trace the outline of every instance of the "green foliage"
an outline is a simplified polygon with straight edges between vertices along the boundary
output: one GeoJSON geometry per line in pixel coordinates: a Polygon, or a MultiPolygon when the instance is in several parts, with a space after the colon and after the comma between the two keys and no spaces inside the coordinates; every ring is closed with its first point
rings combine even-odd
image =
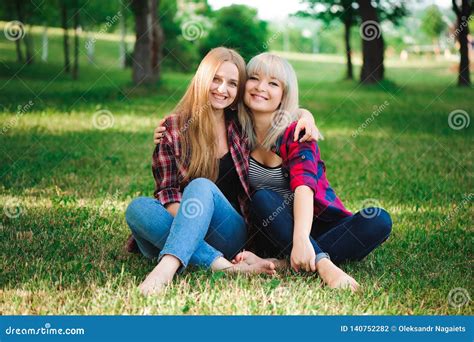
{"type": "Polygon", "coordinates": [[[441,33],[445,30],[447,26],[443,19],[442,14],[439,9],[436,5],[432,5],[427,8],[423,17],[422,22],[421,28],[424,33],[429,37],[433,39],[438,39],[441,33]]]}
{"type": "Polygon", "coordinates": [[[247,61],[252,57],[262,52],[267,51],[268,47],[267,36],[268,38],[267,23],[258,19],[256,10],[243,5],[233,5],[231,6],[222,8],[214,13],[214,20],[213,25],[201,48],[201,55],[204,56],[210,49],[220,46],[224,46],[236,49],[243,57],[247,61]]]}
{"type": "Polygon", "coordinates": [[[159,19],[165,36],[165,40],[163,50],[163,55],[166,56],[164,62],[164,66],[169,69],[185,71],[191,71],[195,69],[200,59],[198,48],[198,45],[185,40],[182,35],[182,28],[181,30],[182,19],[178,18],[177,15],[178,10],[176,0],[160,0],[159,19]]]}

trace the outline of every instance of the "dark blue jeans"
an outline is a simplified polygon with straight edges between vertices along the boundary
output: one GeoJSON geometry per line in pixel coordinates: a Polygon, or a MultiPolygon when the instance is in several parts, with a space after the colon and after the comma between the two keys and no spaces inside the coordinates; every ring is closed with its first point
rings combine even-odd
{"type": "MultiPolygon", "coordinates": [[[[323,252],[328,253],[332,261],[336,264],[351,260],[361,260],[388,238],[391,232],[392,222],[389,214],[383,208],[367,208],[355,214],[341,219],[329,220],[324,221],[318,218],[314,218],[310,235],[310,240],[317,254],[323,252]]],[[[279,194],[271,190],[263,189],[257,191],[253,194],[250,206],[251,220],[258,232],[255,236],[257,252],[267,257],[279,257],[291,255],[294,222],[292,205],[279,194]]]]}

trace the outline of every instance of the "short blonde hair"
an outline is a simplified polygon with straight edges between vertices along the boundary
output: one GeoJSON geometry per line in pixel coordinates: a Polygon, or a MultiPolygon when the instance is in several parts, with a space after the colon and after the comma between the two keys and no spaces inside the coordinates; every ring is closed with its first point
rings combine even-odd
{"type": "MultiPolygon", "coordinates": [[[[275,143],[278,138],[286,129],[290,123],[296,120],[296,113],[299,107],[298,92],[298,83],[295,71],[289,62],[285,59],[276,55],[268,53],[262,53],[252,58],[247,65],[247,76],[256,75],[263,75],[277,79],[283,84],[283,93],[281,102],[272,119],[272,124],[261,146],[269,150],[275,143]]],[[[239,111],[239,117],[242,127],[248,138],[252,149],[257,146],[256,138],[254,129],[253,115],[248,107],[246,111],[239,111]]]]}

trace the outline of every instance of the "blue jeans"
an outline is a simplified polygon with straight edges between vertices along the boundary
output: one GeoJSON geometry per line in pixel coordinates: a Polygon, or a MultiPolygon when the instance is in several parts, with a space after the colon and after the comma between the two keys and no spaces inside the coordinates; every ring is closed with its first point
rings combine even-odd
{"type": "Polygon", "coordinates": [[[129,205],[126,211],[126,220],[138,245],[141,252],[148,258],[159,258],[165,254],[172,255],[179,259],[184,269],[188,264],[209,268],[216,258],[223,256],[228,259],[232,258],[244,247],[247,236],[246,226],[243,218],[232,206],[213,182],[204,178],[198,178],[191,181],[185,188],[177,215],[173,217],[158,200],[146,197],[140,197],[133,200],[129,205]]]}
{"type": "MultiPolygon", "coordinates": [[[[329,254],[332,261],[337,264],[345,261],[362,259],[388,238],[391,232],[392,222],[389,214],[383,208],[367,208],[351,216],[331,221],[324,221],[314,218],[310,235],[310,239],[316,254],[324,252],[329,254]]],[[[252,217],[252,222],[256,227],[258,232],[256,240],[258,252],[266,256],[287,256],[291,254],[294,222],[293,215],[293,207],[279,194],[269,189],[263,189],[255,192],[252,197],[250,212],[252,217]]]]}

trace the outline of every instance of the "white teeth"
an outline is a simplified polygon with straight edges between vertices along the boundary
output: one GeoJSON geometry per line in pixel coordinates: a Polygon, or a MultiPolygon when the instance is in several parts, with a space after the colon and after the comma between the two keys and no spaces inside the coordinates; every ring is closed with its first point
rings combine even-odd
{"type": "Polygon", "coordinates": [[[213,94],[214,97],[218,99],[222,100],[226,99],[226,97],[221,95],[213,94]]]}

